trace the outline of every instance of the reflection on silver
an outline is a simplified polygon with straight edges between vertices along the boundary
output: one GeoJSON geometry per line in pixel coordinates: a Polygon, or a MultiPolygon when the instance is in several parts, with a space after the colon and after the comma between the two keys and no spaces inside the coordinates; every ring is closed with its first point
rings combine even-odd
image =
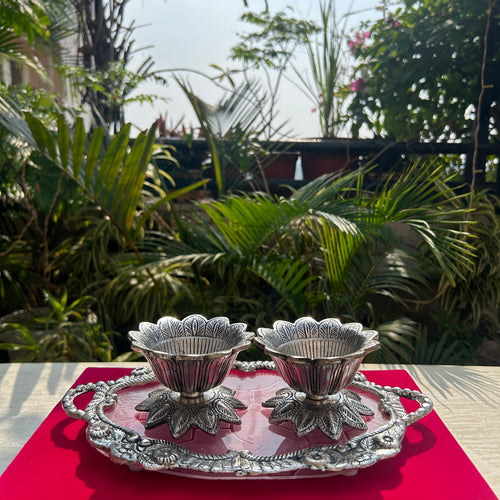
{"type": "Polygon", "coordinates": [[[233,391],[220,385],[232,366],[238,353],[250,346],[254,334],[246,331],[246,325],[242,323],[230,323],[227,317],[219,317],[208,319],[198,314],[193,314],[181,320],[171,317],[162,317],[157,324],[146,322],[139,323],[139,331],[129,331],[132,348],[145,356],[157,378],[167,389],[160,394],[152,395],[135,408],[140,411],[149,411],[150,415],[146,425],[147,429],[167,422],[173,437],[180,437],[194,424],[208,433],[217,434],[221,420],[236,423],[241,423],[235,410],[246,408],[244,404],[233,396],[233,391]]]}
{"type": "MultiPolygon", "coordinates": [[[[179,473],[186,470],[193,475],[208,473],[215,477],[270,476],[301,470],[316,470],[332,472],[351,471],[370,466],[383,459],[399,454],[406,427],[428,414],[432,409],[432,403],[429,398],[418,391],[380,386],[366,380],[362,374],[358,373],[351,387],[370,393],[378,399],[380,406],[387,415],[388,421],[380,427],[357,436],[343,444],[335,444],[297,450],[289,453],[270,456],[258,456],[246,450],[231,450],[219,455],[209,455],[193,451],[168,441],[143,437],[135,431],[117,424],[108,418],[105,410],[116,404],[121,390],[153,383],[157,378],[147,366],[133,370],[131,374],[114,381],[91,383],[77,386],[66,393],[62,401],[63,408],[69,416],[87,421],[87,439],[93,446],[102,451],[115,462],[154,471],[179,473]],[[96,392],[85,410],[77,409],[74,403],[75,398],[90,391],[96,392]],[[419,408],[413,412],[407,413],[400,401],[400,396],[420,403],[419,408]]],[[[236,362],[235,366],[242,371],[254,371],[261,368],[272,369],[270,362],[254,362],[246,363],[236,362]]]]}
{"type": "Polygon", "coordinates": [[[298,438],[317,428],[334,440],[340,436],[344,424],[364,431],[367,427],[361,415],[373,415],[372,411],[364,405],[350,392],[344,390],[353,380],[365,355],[379,348],[378,332],[371,330],[364,330],[360,323],[351,323],[343,324],[337,319],[329,318],[319,322],[308,316],[297,320],[293,323],[282,321],[275,322],[272,329],[266,328],[259,328],[254,342],[272,357],[278,371],[285,381],[293,390],[279,391],[275,397],[263,402],[263,406],[274,407],[270,417],[271,423],[287,420],[291,421],[298,438]]]}

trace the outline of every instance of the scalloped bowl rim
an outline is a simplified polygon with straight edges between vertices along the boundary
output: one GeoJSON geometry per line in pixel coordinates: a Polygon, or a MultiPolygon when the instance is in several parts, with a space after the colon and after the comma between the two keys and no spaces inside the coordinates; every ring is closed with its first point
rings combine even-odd
{"type": "MultiPolygon", "coordinates": [[[[132,349],[145,355],[147,354],[153,357],[168,360],[187,360],[192,361],[208,359],[215,359],[230,356],[250,347],[255,334],[246,330],[247,325],[241,322],[235,323],[231,323],[227,317],[221,316],[211,318],[207,318],[198,314],[195,314],[184,317],[182,320],[169,316],[160,317],[156,323],[144,321],[139,323],[139,330],[130,330],[128,334],[132,349]],[[219,319],[227,321],[227,326],[236,327],[240,327],[238,342],[223,350],[211,352],[195,354],[187,353],[179,353],[175,354],[154,349],[147,346],[140,340],[136,338],[134,334],[139,334],[144,335],[145,333],[141,328],[142,324],[161,330],[159,323],[166,318],[176,320],[182,323],[193,316],[200,317],[208,323],[211,320],[219,319]]],[[[170,340],[174,341],[184,338],[196,337],[202,339],[207,339],[220,338],[206,335],[183,335],[173,337],[165,338],[166,341],[170,340]]]]}
{"type": "MultiPolygon", "coordinates": [[[[185,360],[196,361],[194,360],[215,359],[231,355],[239,352],[251,346],[252,336],[249,339],[226,350],[199,354],[173,354],[163,351],[159,351],[140,345],[133,341],[132,340],[131,346],[135,351],[150,355],[156,358],[164,359],[185,360]]],[[[201,338],[213,338],[211,337],[198,337],[201,338]]]]}
{"type": "Polygon", "coordinates": [[[262,338],[254,338],[254,343],[263,349],[268,354],[275,357],[298,364],[339,364],[345,361],[366,356],[369,353],[379,348],[380,343],[377,341],[370,340],[371,345],[367,345],[366,347],[345,355],[334,356],[330,357],[320,357],[312,358],[304,356],[297,356],[283,353],[267,346],[262,340],[262,338]]]}
{"type": "MultiPolygon", "coordinates": [[[[328,318],[318,321],[310,317],[298,318],[294,323],[282,320],[275,321],[272,328],[258,328],[255,336],[253,342],[271,356],[275,357],[298,364],[339,364],[342,362],[363,357],[381,347],[378,338],[378,331],[370,329],[368,330],[362,330],[363,326],[361,323],[353,322],[343,324],[338,318],[328,318]],[[361,347],[355,351],[344,355],[332,356],[322,356],[313,358],[305,356],[300,356],[284,353],[276,349],[276,347],[268,345],[269,340],[260,332],[265,332],[269,333],[276,330],[276,328],[283,324],[295,328],[299,322],[304,322],[308,320],[318,326],[320,323],[333,320],[342,328],[355,327],[357,335],[363,339],[361,347]]],[[[335,340],[335,337],[312,336],[307,338],[330,340],[335,340]]],[[[299,340],[305,340],[306,338],[301,337],[284,342],[280,345],[299,340]]]]}

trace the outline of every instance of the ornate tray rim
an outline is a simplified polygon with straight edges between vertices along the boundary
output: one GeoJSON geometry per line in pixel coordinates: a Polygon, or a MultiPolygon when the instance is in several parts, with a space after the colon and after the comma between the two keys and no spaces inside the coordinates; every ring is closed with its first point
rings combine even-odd
{"type": "MultiPolygon", "coordinates": [[[[378,385],[368,381],[364,375],[358,372],[351,386],[372,394],[380,400],[381,409],[389,416],[388,422],[379,428],[360,434],[344,444],[334,444],[302,449],[281,455],[259,456],[247,450],[230,450],[220,455],[208,455],[192,451],[169,441],[141,437],[137,432],[115,423],[105,415],[104,410],[117,402],[119,390],[144,385],[157,381],[149,366],[134,368],[130,374],[113,381],[90,383],[68,390],[62,400],[62,406],[69,416],[87,421],[87,439],[91,445],[103,452],[114,462],[153,471],[177,473],[184,469],[209,474],[216,478],[247,476],[254,477],[270,476],[305,469],[328,472],[345,472],[371,466],[381,460],[397,455],[401,450],[401,444],[407,427],[426,415],[432,410],[433,404],[429,397],[418,391],[378,385]],[[73,401],[79,396],[91,391],[96,392],[85,410],[78,409],[73,401]],[[418,402],[420,407],[413,412],[407,413],[400,401],[401,397],[418,402]]],[[[268,361],[236,362],[234,368],[243,372],[254,372],[260,370],[275,370],[274,364],[268,361]]]]}

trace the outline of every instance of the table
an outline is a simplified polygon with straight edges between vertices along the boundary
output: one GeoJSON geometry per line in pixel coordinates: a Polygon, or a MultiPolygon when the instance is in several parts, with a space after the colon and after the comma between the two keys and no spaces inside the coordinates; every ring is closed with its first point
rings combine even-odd
{"type": "MultiPolygon", "coordinates": [[[[365,363],[361,369],[404,369],[409,373],[423,392],[431,397],[435,409],[448,428],[496,494],[500,498],[500,420],[498,416],[500,405],[500,367],[472,366],[379,365],[365,363]]],[[[29,363],[17,364],[0,364],[0,393],[3,401],[0,407],[0,473],[2,473],[55,405],[59,403],[63,395],[85,368],[90,367],[120,366],[134,368],[143,363],[50,363],[29,363]]]]}

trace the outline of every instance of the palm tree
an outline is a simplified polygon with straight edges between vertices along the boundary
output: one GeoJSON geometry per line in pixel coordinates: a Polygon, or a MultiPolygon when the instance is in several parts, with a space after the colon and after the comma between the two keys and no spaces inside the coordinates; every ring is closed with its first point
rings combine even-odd
{"type": "MultiPolygon", "coordinates": [[[[297,191],[289,198],[272,198],[264,194],[232,196],[199,206],[200,214],[194,221],[178,218],[175,236],[157,233],[145,235],[146,263],[151,275],[160,276],[168,271],[189,289],[180,300],[147,311],[151,315],[162,314],[166,308],[181,315],[188,308],[202,310],[206,314],[234,314],[235,299],[240,305],[240,312],[253,307],[253,321],[271,321],[278,318],[292,319],[305,314],[320,317],[337,316],[367,324],[380,330],[384,347],[382,351],[385,360],[395,360],[399,356],[408,358],[408,336],[416,335],[415,324],[404,314],[410,300],[419,301],[431,293],[431,275],[441,273],[446,281],[454,283],[457,275],[471,266],[471,247],[461,229],[467,210],[453,205],[461,202],[461,196],[445,184],[441,168],[436,164],[416,163],[398,179],[372,192],[362,190],[363,176],[358,171],[342,176],[334,174],[317,179],[297,191]],[[401,237],[402,231],[412,234],[419,248],[410,248],[401,237]],[[268,316],[258,315],[264,310],[268,316]]],[[[124,314],[135,303],[150,304],[154,303],[154,294],[145,274],[137,287],[125,282],[125,275],[131,269],[125,269],[122,280],[116,279],[108,290],[124,314]]]]}
{"type": "MultiPolygon", "coordinates": [[[[154,172],[150,162],[154,144],[156,125],[141,133],[132,142],[130,138],[131,125],[127,124],[113,137],[106,128],[98,128],[90,133],[86,133],[83,118],[79,116],[71,127],[62,115],[58,116],[55,128],[46,124],[29,112],[22,113],[14,100],[0,96],[0,126],[16,144],[16,155],[9,155],[4,149],[4,169],[12,172],[9,189],[14,193],[12,198],[18,205],[16,224],[0,243],[0,297],[4,288],[3,278],[15,286],[24,301],[22,281],[28,284],[33,280],[23,280],[30,268],[38,289],[55,286],[54,276],[67,269],[67,276],[87,276],[91,269],[102,268],[105,275],[114,264],[105,245],[99,245],[100,241],[112,241],[131,251],[137,261],[143,264],[144,260],[137,245],[146,224],[159,207],[205,183],[201,181],[177,190],[166,192],[158,186],[151,187],[154,172]],[[57,261],[52,261],[53,256],[72,255],[74,260],[77,247],[79,263],[73,260],[74,267],[68,271],[67,266],[56,267],[57,261]],[[23,221],[19,213],[27,213],[23,221]],[[92,261],[97,267],[88,267],[92,261]]],[[[0,212],[0,227],[7,227],[11,213],[7,210],[0,212]]],[[[75,293],[82,293],[82,284],[100,279],[98,274],[83,279],[75,293]]],[[[162,297],[163,289],[153,276],[155,291],[162,297]]]]}

